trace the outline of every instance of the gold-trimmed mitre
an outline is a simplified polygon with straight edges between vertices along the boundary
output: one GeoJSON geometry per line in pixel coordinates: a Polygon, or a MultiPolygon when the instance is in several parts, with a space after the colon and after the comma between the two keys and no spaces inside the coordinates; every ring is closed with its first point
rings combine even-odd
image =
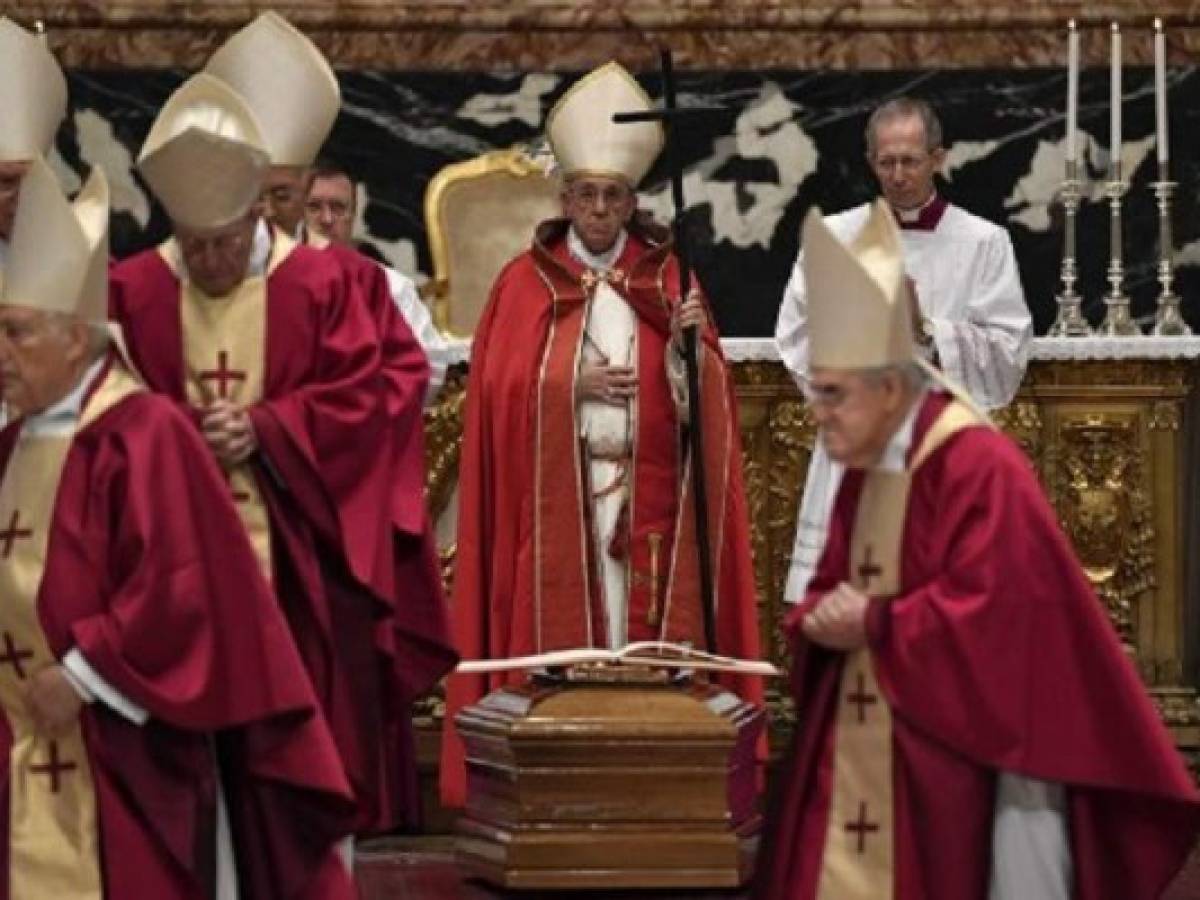
{"type": "Polygon", "coordinates": [[[0,109],[4,118],[0,130],[0,162],[20,162],[38,158],[48,152],[67,109],[67,84],[61,68],[43,38],[29,32],[5,17],[0,17],[0,109]]]}
{"type": "Polygon", "coordinates": [[[802,238],[810,336],[810,367],[838,370],[865,370],[913,361],[916,354],[904,270],[903,251],[898,228],[885,201],[877,199],[865,225],[851,244],[843,244],[828,228],[819,210],[812,209],[805,220],[802,238]]]}
{"type": "Polygon", "coordinates": [[[220,228],[241,217],[258,198],[269,160],[259,124],[244,100],[221,80],[202,72],[191,77],[169,98],[156,119],[139,155],[137,166],[175,224],[198,231],[220,228]]]}
{"type": "Polygon", "coordinates": [[[68,201],[48,164],[40,158],[34,161],[22,180],[8,252],[3,289],[0,300],[4,304],[75,315],[95,325],[107,322],[109,242],[109,187],[102,169],[95,166],[74,203],[68,201]]]}
{"type": "Polygon", "coordinates": [[[561,172],[567,177],[579,175],[598,175],[621,178],[635,189],[663,149],[665,138],[664,130],[660,122],[617,124],[611,119],[615,113],[653,110],[655,105],[628,71],[616,62],[610,62],[586,75],[573,85],[553,107],[547,118],[546,132],[561,172]]]}
{"type": "Polygon", "coordinates": [[[310,40],[277,13],[267,11],[229,38],[210,58],[204,71],[222,80],[242,96],[262,126],[265,143],[275,165],[308,166],[313,162],[335,122],[341,103],[340,89],[335,75],[327,60],[310,40]]]}

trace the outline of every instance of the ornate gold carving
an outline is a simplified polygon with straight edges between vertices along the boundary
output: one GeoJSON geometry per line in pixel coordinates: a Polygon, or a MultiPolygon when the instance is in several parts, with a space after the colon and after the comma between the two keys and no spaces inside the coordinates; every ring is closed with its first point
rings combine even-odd
{"type": "Polygon", "coordinates": [[[545,167],[520,148],[494,151],[443,167],[431,180],[425,193],[424,214],[435,276],[426,291],[431,297],[435,322],[442,331],[461,337],[471,336],[492,282],[507,260],[528,246],[529,232],[542,220],[559,213],[557,181],[548,177],[545,167]],[[473,239],[480,235],[488,236],[481,243],[473,239]]]}
{"type": "Polygon", "coordinates": [[[1039,409],[1036,403],[1027,399],[1018,398],[1014,403],[992,414],[993,421],[1009,436],[1014,439],[1036,467],[1040,466],[1043,454],[1042,440],[1043,420],[1039,409]]]}
{"type": "Polygon", "coordinates": [[[1088,412],[1064,418],[1059,435],[1061,445],[1050,476],[1051,493],[1064,526],[1072,538],[1087,577],[1106,606],[1122,642],[1131,652],[1135,652],[1135,605],[1139,598],[1154,586],[1154,530],[1145,478],[1144,455],[1138,433],[1136,416],[1088,412]]]}
{"type": "Polygon", "coordinates": [[[1182,411],[1180,402],[1160,401],[1153,404],[1146,422],[1149,429],[1159,431],[1179,431],[1181,427],[1182,411]]]}
{"type": "Polygon", "coordinates": [[[465,366],[459,365],[449,369],[434,405],[425,411],[426,489],[426,502],[432,519],[436,522],[445,510],[456,485],[462,431],[467,376],[465,366]]]}
{"type": "Polygon", "coordinates": [[[1200,728],[1200,701],[1195,690],[1191,688],[1173,687],[1175,688],[1154,688],[1150,693],[1165,723],[1170,727],[1183,728],[1200,728]]]}
{"type": "MultiPolygon", "coordinates": [[[[1177,493],[1185,459],[1163,449],[1178,447],[1182,428],[1190,426],[1182,413],[1196,371],[1190,364],[1172,361],[1034,362],[1016,402],[995,414],[996,421],[1037,464],[1064,528],[1073,540],[1086,571],[1127,649],[1137,658],[1165,721],[1173,729],[1182,751],[1200,769],[1200,710],[1194,690],[1184,684],[1183,637],[1176,623],[1154,644],[1139,644],[1138,619],[1143,610],[1174,623],[1179,619],[1173,598],[1185,596],[1182,567],[1163,561],[1178,560],[1184,537],[1177,532],[1178,507],[1163,504],[1177,493]]],[[[773,361],[734,363],[733,374],[739,400],[745,477],[765,656],[786,667],[788,654],[781,626],[787,607],[782,596],[790,561],[798,505],[817,431],[785,369],[773,361]]],[[[466,376],[461,367],[452,372],[435,407],[427,413],[429,470],[428,488],[431,510],[440,513],[453,492],[466,376]]],[[[785,681],[777,678],[767,688],[774,744],[784,739],[795,721],[785,681]]],[[[436,696],[427,701],[429,715],[436,715],[441,701],[436,696]]]]}

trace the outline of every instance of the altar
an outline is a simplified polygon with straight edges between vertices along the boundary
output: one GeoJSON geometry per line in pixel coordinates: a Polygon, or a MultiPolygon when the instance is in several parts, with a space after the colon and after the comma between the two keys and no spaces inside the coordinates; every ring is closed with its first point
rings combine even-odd
{"type": "MultiPolygon", "coordinates": [[[[1035,338],[1026,377],[1013,404],[995,414],[996,422],[1022,446],[1039,475],[1091,581],[1191,767],[1200,772],[1200,703],[1197,699],[1196,645],[1200,632],[1200,585],[1189,551],[1199,536],[1200,503],[1192,463],[1198,452],[1200,337],[1035,338]]],[[[744,471],[759,592],[762,646],[773,662],[787,664],[781,626],[786,601],[782,595],[792,546],[797,505],[817,432],[770,339],[725,339],[722,345],[733,366],[739,399],[744,471]]],[[[469,344],[461,341],[452,348],[452,372],[436,405],[427,412],[428,499],[439,524],[439,540],[451,577],[454,541],[454,489],[469,344]]],[[[784,682],[767,685],[771,747],[781,752],[794,722],[784,682]]],[[[432,768],[441,706],[435,697],[421,710],[428,764],[432,768]]]]}

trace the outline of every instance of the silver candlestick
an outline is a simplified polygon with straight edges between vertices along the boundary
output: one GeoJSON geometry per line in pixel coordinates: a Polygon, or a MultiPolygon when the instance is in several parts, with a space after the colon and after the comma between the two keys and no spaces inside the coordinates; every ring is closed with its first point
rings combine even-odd
{"type": "Polygon", "coordinates": [[[1113,160],[1110,170],[1110,179],[1106,186],[1106,192],[1110,205],[1110,261],[1108,272],[1109,291],[1104,300],[1106,308],[1105,318],[1099,329],[1099,333],[1105,336],[1129,336],[1140,335],[1140,329],[1130,316],[1130,301],[1124,290],[1124,274],[1122,244],[1123,240],[1122,217],[1122,200],[1128,185],[1121,179],[1121,166],[1119,160],[1113,160]]]}
{"type": "Polygon", "coordinates": [[[1158,280],[1161,286],[1154,326],[1152,334],[1162,336],[1178,336],[1191,335],[1192,331],[1180,314],[1180,297],[1173,291],[1173,239],[1171,223],[1171,199],[1177,184],[1169,180],[1169,171],[1166,163],[1159,163],[1159,181],[1153,184],[1159,211],[1160,255],[1158,266],[1158,280]]]}
{"type": "Polygon", "coordinates": [[[1081,184],[1077,177],[1078,163],[1074,160],[1067,160],[1061,196],[1065,216],[1063,253],[1061,267],[1062,290],[1057,296],[1058,311],[1056,319],[1049,331],[1050,336],[1061,337],[1089,336],[1093,331],[1083,316],[1081,312],[1082,297],[1077,293],[1075,286],[1078,278],[1076,248],[1077,244],[1076,233],[1077,214],[1081,197],[1081,184]]]}

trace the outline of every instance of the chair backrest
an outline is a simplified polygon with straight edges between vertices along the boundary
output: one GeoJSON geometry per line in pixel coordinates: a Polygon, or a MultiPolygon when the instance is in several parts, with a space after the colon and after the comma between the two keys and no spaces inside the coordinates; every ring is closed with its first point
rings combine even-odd
{"type": "Polygon", "coordinates": [[[445,333],[460,337],[470,336],[476,327],[494,281],[506,263],[529,246],[537,223],[561,214],[558,181],[521,149],[496,151],[443,168],[430,182],[425,198],[425,217],[433,264],[432,303],[435,322],[445,333]]]}

